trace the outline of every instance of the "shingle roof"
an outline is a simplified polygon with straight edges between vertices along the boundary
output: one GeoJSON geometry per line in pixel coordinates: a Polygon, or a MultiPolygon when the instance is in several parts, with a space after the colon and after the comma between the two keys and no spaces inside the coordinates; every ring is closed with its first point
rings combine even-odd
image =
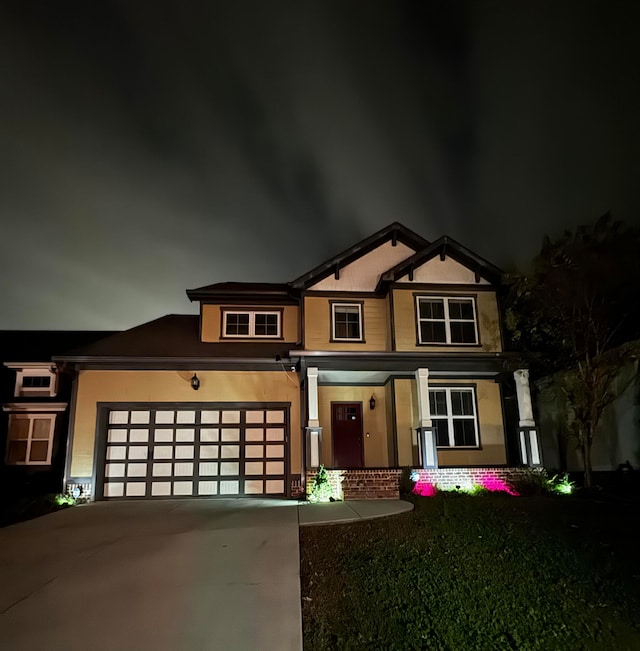
{"type": "Polygon", "coordinates": [[[221,358],[256,359],[274,360],[277,354],[286,359],[288,350],[295,347],[289,342],[232,342],[208,343],[200,341],[199,324],[199,315],[168,315],[85,346],[78,347],[57,356],[56,359],[62,361],[89,361],[96,358],[109,358],[116,360],[120,358],[137,359],[196,359],[200,360],[221,358]]]}

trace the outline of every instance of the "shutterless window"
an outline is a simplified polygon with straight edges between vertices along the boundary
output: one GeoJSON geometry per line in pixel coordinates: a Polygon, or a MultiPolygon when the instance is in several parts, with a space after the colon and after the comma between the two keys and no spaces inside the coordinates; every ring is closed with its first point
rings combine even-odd
{"type": "Polygon", "coordinates": [[[13,465],[49,465],[51,461],[52,446],[55,415],[33,414],[10,414],[7,442],[6,463],[13,465]]]}
{"type": "Polygon", "coordinates": [[[474,299],[465,297],[417,297],[418,338],[420,343],[457,344],[477,344],[477,325],[474,299]]]}
{"type": "Polygon", "coordinates": [[[473,388],[435,388],[429,390],[429,396],[431,416],[436,438],[437,447],[478,447],[478,428],[475,404],[475,394],[473,388]]]}
{"type": "Polygon", "coordinates": [[[338,340],[362,340],[362,306],[359,304],[332,304],[333,339],[338,340]]]}
{"type": "Polygon", "coordinates": [[[267,312],[247,311],[245,312],[224,312],[224,336],[229,337],[244,337],[275,338],[280,336],[280,312],[267,312]]]}

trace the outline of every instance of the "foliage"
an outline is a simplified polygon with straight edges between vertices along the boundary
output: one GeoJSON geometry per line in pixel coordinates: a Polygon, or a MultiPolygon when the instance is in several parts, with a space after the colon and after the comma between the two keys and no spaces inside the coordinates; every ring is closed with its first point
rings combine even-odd
{"type": "Polygon", "coordinates": [[[416,485],[416,481],[414,478],[413,470],[408,466],[402,468],[401,474],[399,480],[399,490],[400,496],[406,496],[412,494],[416,485]]]}
{"type": "Polygon", "coordinates": [[[60,493],[53,496],[53,501],[59,506],[75,506],[78,500],[72,496],[71,494],[60,493]]]}
{"type": "Polygon", "coordinates": [[[301,563],[304,645],[307,650],[364,649],[410,650],[415,649],[575,649],[640,648],[640,632],[632,627],[640,623],[640,583],[626,578],[638,572],[640,565],[620,512],[607,505],[593,518],[594,505],[572,499],[527,498],[512,500],[490,495],[483,499],[414,498],[415,512],[392,518],[349,525],[304,528],[301,532],[301,563]],[[602,530],[589,531],[588,527],[602,524],[602,530]],[[615,545],[616,555],[609,553],[609,545],[615,545]]]}
{"type": "Polygon", "coordinates": [[[567,231],[555,241],[545,238],[541,251],[536,258],[531,273],[512,274],[507,279],[510,288],[505,320],[513,345],[528,353],[536,353],[533,362],[538,374],[555,373],[549,382],[566,403],[567,433],[576,439],[583,458],[586,486],[590,486],[592,441],[603,411],[621,392],[614,389],[613,381],[630,358],[640,352],[640,346],[633,342],[640,337],[640,306],[635,298],[640,292],[640,231],[636,228],[627,228],[606,214],[593,225],[579,227],[573,232],[567,231]]]}
{"type": "Polygon", "coordinates": [[[327,471],[324,465],[320,465],[316,474],[311,492],[308,497],[308,501],[315,503],[335,501],[332,488],[330,484],[327,471]]]}

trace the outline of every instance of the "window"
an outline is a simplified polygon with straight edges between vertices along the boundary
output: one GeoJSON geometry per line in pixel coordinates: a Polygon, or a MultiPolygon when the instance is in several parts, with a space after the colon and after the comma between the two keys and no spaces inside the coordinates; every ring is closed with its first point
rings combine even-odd
{"type": "Polygon", "coordinates": [[[474,299],[469,297],[433,297],[417,296],[416,301],[418,328],[418,340],[420,344],[477,344],[476,312],[474,299]]]}
{"type": "Polygon", "coordinates": [[[363,341],[362,314],[362,305],[358,303],[331,303],[332,317],[332,340],[341,341],[363,341]]]}
{"type": "Polygon", "coordinates": [[[9,425],[7,442],[6,463],[14,465],[50,465],[51,461],[53,434],[56,415],[52,414],[9,414],[9,425]]]}
{"type": "Polygon", "coordinates": [[[435,433],[437,446],[453,448],[466,447],[478,447],[478,429],[474,388],[431,388],[429,392],[429,397],[431,417],[435,433]]]}
{"type": "Polygon", "coordinates": [[[281,312],[277,311],[223,311],[223,327],[224,337],[254,338],[280,338],[280,332],[281,312]]]}
{"type": "Polygon", "coordinates": [[[56,368],[51,366],[50,364],[46,365],[33,363],[9,363],[5,362],[5,366],[16,371],[16,378],[14,394],[17,397],[52,397],[56,395],[57,389],[57,377],[56,368]]]}

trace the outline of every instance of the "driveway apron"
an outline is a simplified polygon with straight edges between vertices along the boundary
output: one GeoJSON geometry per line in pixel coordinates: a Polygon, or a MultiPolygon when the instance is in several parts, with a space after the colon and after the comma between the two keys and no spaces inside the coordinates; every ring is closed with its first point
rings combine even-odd
{"type": "Polygon", "coordinates": [[[0,648],[16,650],[171,651],[300,650],[302,646],[299,571],[298,511],[295,501],[234,499],[100,503],[73,508],[0,530],[0,648]]]}

